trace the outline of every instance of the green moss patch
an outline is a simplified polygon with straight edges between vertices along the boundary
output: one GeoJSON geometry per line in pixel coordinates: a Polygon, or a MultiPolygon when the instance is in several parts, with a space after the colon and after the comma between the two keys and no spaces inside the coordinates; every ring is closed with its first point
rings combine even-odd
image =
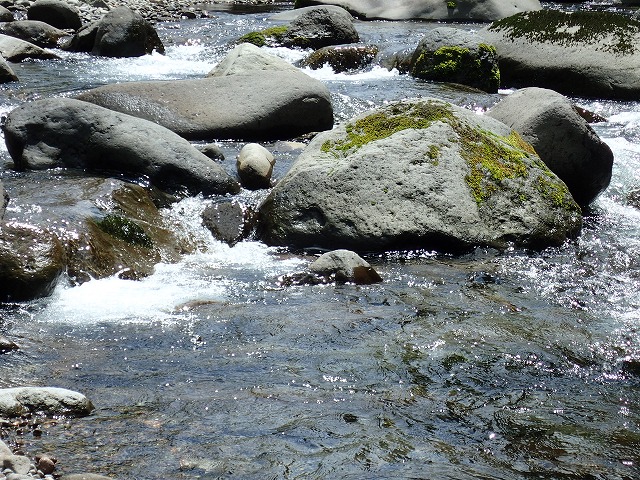
{"type": "Polygon", "coordinates": [[[601,50],[618,55],[633,55],[637,50],[635,43],[636,36],[640,31],[640,22],[623,15],[609,12],[601,12],[579,11],[571,13],[566,13],[555,10],[540,10],[517,14],[494,22],[488,29],[492,31],[504,32],[507,38],[512,39],[522,38],[534,42],[548,43],[567,47],[578,46],[582,44],[589,44],[602,43],[601,50]]]}
{"type": "Polygon", "coordinates": [[[147,248],[151,248],[153,244],[151,239],[144,229],[134,222],[124,217],[114,214],[109,214],[100,221],[96,222],[97,226],[104,232],[114,237],[133,245],[141,246],[147,248]]]}
{"type": "Polygon", "coordinates": [[[288,30],[288,26],[275,26],[259,31],[250,32],[244,35],[237,40],[237,43],[250,43],[260,47],[267,45],[272,45],[280,43],[288,30]]]}

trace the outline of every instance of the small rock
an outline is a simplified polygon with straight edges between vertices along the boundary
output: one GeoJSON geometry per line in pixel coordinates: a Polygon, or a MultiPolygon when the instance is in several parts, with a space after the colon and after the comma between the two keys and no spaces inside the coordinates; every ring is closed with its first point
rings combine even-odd
{"type": "MultiPolygon", "coordinates": [[[[19,349],[18,345],[13,342],[5,337],[1,336],[0,337],[0,353],[6,353],[10,351],[14,351],[19,349]]],[[[0,454],[2,453],[0,448],[0,454]]]]}
{"type": "Polygon", "coordinates": [[[352,282],[358,284],[365,284],[380,283],[382,279],[379,274],[375,271],[371,265],[355,253],[349,250],[340,249],[325,253],[321,256],[309,266],[309,270],[313,273],[326,276],[335,277],[336,282],[341,283],[352,282]]]}
{"type": "Polygon", "coordinates": [[[57,462],[57,459],[47,456],[43,456],[39,457],[36,457],[37,465],[38,470],[39,470],[46,475],[51,474],[55,470],[55,466],[57,462]]]}
{"type": "Polygon", "coordinates": [[[215,238],[232,246],[248,236],[255,223],[255,211],[236,201],[223,201],[207,206],[202,214],[202,221],[204,226],[209,229],[215,238]]]}
{"type": "Polygon", "coordinates": [[[267,149],[256,143],[251,143],[244,146],[239,153],[237,160],[237,168],[242,186],[248,189],[253,190],[264,188],[269,188],[272,173],[275,160],[273,156],[267,149]]]}
{"type": "Polygon", "coordinates": [[[202,153],[213,160],[221,161],[225,159],[224,153],[220,147],[215,144],[211,143],[203,146],[199,148],[202,153]]]}
{"type": "Polygon", "coordinates": [[[25,456],[19,455],[9,455],[1,458],[2,465],[3,469],[9,469],[13,472],[19,475],[27,475],[31,469],[31,462],[29,458],[25,456]]]}

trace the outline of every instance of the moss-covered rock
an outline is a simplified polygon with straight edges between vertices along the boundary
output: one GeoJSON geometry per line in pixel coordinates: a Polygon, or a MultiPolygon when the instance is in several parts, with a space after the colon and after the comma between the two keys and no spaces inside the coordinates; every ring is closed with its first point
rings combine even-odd
{"type": "Polygon", "coordinates": [[[439,100],[425,99],[390,104],[360,116],[316,137],[261,206],[261,236],[270,244],[303,247],[347,248],[362,251],[404,248],[421,248],[456,251],[478,245],[488,245],[501,248],[512,244],[535,248],[559,244],[578,233],[582,222],[580,209],[565,186],[541,161],[530,145],[504,124],[439,100]]]}
{"type": "Polygon", "coordinates": [[[411,75],[420,79],[464,84],[492,93],[496,93],[500,85],[500,73],[496,51],[494,47],[484,42],[480,36],[454,28],[440,27],[429,32],[420,42],[413,55],[410,69],[411,75]]]}
{"type": "Polygon", "coordinates": [[[375,59],[378,52],[377,46],[373,45],[355,45],[329,46],[314,51],[301,61],[301,66],[307,66],[313,69],[318,69],[328,65],[337,73],[362,69],[370,65],[375,59]]]}
{"type": "Polygon", "coordinates": [[[637,46],[640,42],[640,22],[627,16],[610,12],[580,11],[569,13],[553,10],[543,10],[519,14],[497,21],[479,32],[486,42],[495,46],[498,56],[502,85],[519,87],[534,86],[552,89],[567,95],[588,96],[603,98],[637,98],[640,93],[640,57],[637,46]]]}

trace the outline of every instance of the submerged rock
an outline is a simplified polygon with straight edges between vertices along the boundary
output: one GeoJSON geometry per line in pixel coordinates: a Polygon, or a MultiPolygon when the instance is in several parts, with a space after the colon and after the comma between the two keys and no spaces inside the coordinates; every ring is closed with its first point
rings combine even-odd
{"type": "Polygon", "coordinates": [[[122,173],[132,175],[145,175],[155,185],[161,188],[180,191],[185,190],[193,194],[202,193],[206,195],[236,193],[239,189],[238,184],[217,164],[200,152],[187,141],[157,124],[74,99],[62,98],[50,98],[24,104],[9,113],[4,128],[6,145],[18,170],[64,167],[85,169],[96,172],[122,173]]]}
{"type": "Polygon", "coordinates": [[[367,19],[405,20],[413,19],[436,20],[491,21],[521,12],[542,9],[539,0],[457,0],[453,1],[435,0],[406,0],[399,2],[372,0],[296,0],[295,4],[296,8],[312,5],[338,5],[360,18],[367,19]]]}
{"type": "Polygon", "coordinates": [[[419,43],[412,57],[410,69],[411,75],[421,79],[464,84],[491,93],[496,93],[500,85],[500,74],[496,51],[494,47],[485,43],[479,35],[454,28],[444,27],[439,27],[428,32],[419,43]]]}
{"type": "Polygon", "coordinates": [[[31,412],[36,412],[48,415],[87,416],[94,408],[93,404],[82,394],[71,390],[53,387],[17,387],[0,389],[0,415],[11,417],[19,416],[31,412]]]}
{"type": "Polygon", "coordinates": [[[552,90],[531,87],[520,90],[506,97],[489,111],[488,115],[506,124],[522,135],[525,140],[531,144],[544,163],[561,179],[565,182],[576,202],[582,206],[588,206],[609,184],[612,175],[613,153],[607,144],[601,140],[591,127],[576,110],[569,99],[552,90]]]}
{"type": "Polygon", "coordinates": [[[580,231],[582,220],[581,212],[564,183],[551,172],[522,138],[507,126],[495,120],[435,99],[422,99],[394,103],[364,114],[315,137],[261,205],[261,236],[269,244],[302,247],[345,248],[363,251],[415,248],[458,251],[481,245],[503,248],[512,245],[537,248],[560,244],[580,231]]]}
{"type": "Polygon", "coordinates": [[[609,12],[576,11],[568,14],[557,10],[542,10],[515,15],[493,23],[479,32],[489,44],[494,45],[498,55],[502,85],[508,87],[521,87],[534,86],[552,89],[567,95],[607,98],[636,99],[640,94],[640,22],[627,16],[609,12]]]}
{"type": "Polygon", "coordinates": [[[55,286],[66,265],[64,248],[58,238],[50,232],[34,226],[22,224],[7,223],[0,226],[0,302],[29,300],[49,295],[55,286]]]}
{"type": "Polygon", "coordinates": [[[265,71],[258,70],[245,73],[191,80],[144,82],[128,82],[100,87],[81,94],[76,98],[120,112],[150,120],[171,130],[188,139],[196,140],[227,139],[242,139],[249,140],[293,138],[302,134],[330,129],[333,125],[333,110],[329,91],[323,83],[297,71],[265,71]]]}
{"type": "Polygon", "coordinates": [[[72,5],[62,0],[36,0],[27,8],[27,19],[41,21],[60,29],[69,29],[76,30],[80,28],[82,23],[78,9],[72,5]]]}

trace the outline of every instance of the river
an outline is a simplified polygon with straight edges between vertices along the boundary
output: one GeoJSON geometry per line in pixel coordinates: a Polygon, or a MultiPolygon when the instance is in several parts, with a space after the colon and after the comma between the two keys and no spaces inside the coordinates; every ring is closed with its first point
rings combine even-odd
{"type": "MultiPolygon", "coordinates": [[[[593,126],[616,154],[611,185],[585,215],[585,227],[578,240],[539,252],[481,249],[460,257],[425,251],[395,252],[368,258],[385,281],[374,286],[279,286],[279,276],[301,270],[311,259],[249,240],[232,248],[213,240],[200,224],[203,198],[187,199],[165,211],[207,246],[176,264],[159,264],[152,276],[137,282],[110,277],[73,287],[63,280],[50,298],[0,308],[0,332],[20,345],[20,351],[0,356],[0,387],[30,385],[59,386],[82,392],[95,402],[96,412],[83,419],[58,419],[42,426],[42,436],[25,431],[5,440],[19,443],[25,452],[52,454],[60,459],[59,472],[89,471],[125,479],[196,478],[311,479],[423,478],[428,479],[640,479],[640,210],[629,203],[629,193],[640,187],[640,103],[576,98],[576,103],[609,119],[593,126]]],[[[270,14],[282,8],[210,11],[211,18],[156,25],[168,52],[135,59],[104,59],[64,52],[61,60],[29,61],[14,66],[21,82],[0,86],[0,114],[4,115],[22,102],[49,96],[68,95],[111,82],[202,77],[224,56],[229,40],[263,27],[270,14]]],[[[436,96],[482,112],[509,91],[490,96],[421,81],[376,67],[357,74],[335,74],[329,69],[307,72],[329,85],[338,122],[386,101],[417,96],[436,96]]],[[[437,25],[418,22],[356,22],[363,41],[392,47],[416,45],[425,30],[437,25]]],[[[10,203],[6,218],[25,220],[42,213],[33,196],[10,203]]],[[[277,157],[275,177],[283,176],[298,152],[279,142],[265,144],[277,157]]],[[[232,172],[241,143],[224,141],[225,165],[232,172]]],[[[1,176],[8,193],[27,176],[5,169],[1,176]]],[[[292,63],[301,58],[301,52],[270,49],[292,63]]],[[[0,163],[6,167],[11,161],[2,141],[0,163]]]]}

